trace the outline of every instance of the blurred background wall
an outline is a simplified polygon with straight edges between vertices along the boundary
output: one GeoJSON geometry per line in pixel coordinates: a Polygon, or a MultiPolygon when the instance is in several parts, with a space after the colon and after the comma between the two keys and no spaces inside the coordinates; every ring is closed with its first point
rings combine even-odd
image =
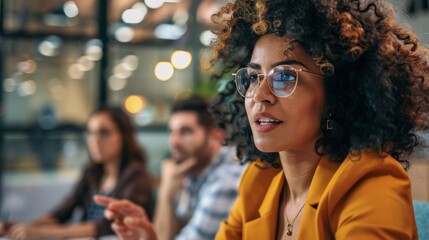
{"type": "MultiPolygon", "coordinates": [[[[146,148],[149,156],[149,169],[155,180],[159,173],[160,162],[168,152],[168,134],[166,125],[170,105],[174,100],[188,95],[193,92],[208,97],[214,96],[221,84],[210,82],[211,71],[207,69],[210,42],[213,38],[209,17],[224,1],[219,0],[50,0],[0,0],[0,102],[1,111],[0,134],[1,155],[0,159],[1,187],[1,217],[7,217],[13,220],[29,220],[43,213],[59,202],[70,189],[88,159],[85,141],[85,123],[89,115],[97,106],[107,104],[122,105],[128,112],[138,129],[139,142],[146,148]]],[[[396,7],[402,23],[415,31],[425,45],[429,45],[429,0],[390,0],[396,7]]],[[[413,179],[413,194],[416,199],[429,200],[429,169],[427,155],[417,155],[410,173],[413,179]]]]}

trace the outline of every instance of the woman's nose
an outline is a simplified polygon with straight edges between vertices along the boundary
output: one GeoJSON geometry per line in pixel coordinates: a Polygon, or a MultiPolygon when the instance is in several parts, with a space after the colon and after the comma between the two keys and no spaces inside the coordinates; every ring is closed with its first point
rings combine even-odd
{"type": "Polygon", "coordinates": [[[260,81],[259,79],[258,85],[254,90],[253,100],[256,102],[261,103],[268,103],[273,104],[275,101],[275,95],[271,92],[270,87],[269,80],[267,75],[262,75],[260,81]]]}

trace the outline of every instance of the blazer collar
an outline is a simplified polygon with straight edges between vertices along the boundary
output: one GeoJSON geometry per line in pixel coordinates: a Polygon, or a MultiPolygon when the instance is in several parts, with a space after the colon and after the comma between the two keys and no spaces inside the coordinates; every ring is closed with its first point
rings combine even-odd
{"type": "MultiPolygon", "coordinates": [[[[269,186],[259,210],[260,217],[244,224],[244,231],[246,234],[243,239],[275,239],[277,231],[279,202],[281,193],[285,183],[285,177],[282,169],[269,169],[265,176],[273,179],[272,180],[269,186]]],[[[322,157],[317,167],[309,190],[309,194],[307,198],[307,203],[311,205],[313,208],[317,208],[319,202],[326,187],[340,165],[340,163],[333,162],[333,161],[326,157],[322,157]]]]}
{"type": "Polygon", "coordinates": [[[267,173],[272,179],[264,198],[259,210],[260,217],[253,220],[249,222],[245,223],[244,230],[246,234],[243,239],[245,240],[256,239],[275,239],[276,235],[277,227],[279,202],[282,191],[285,181],[284,172],[279,169],[271,169],[265,171],[270,171],[270,173],[267,173]]]}
{"type": "Polygon", "coordinates": [[[317,208],[317,206],[328,184],[341,164],[333,161],[327,157],[322,157],[317,167],[310,186],[308,195],[307,199],[307,203],[313,207],[313,208],[317,208]]]}
{"type": "Polygon", "coordinates": [[[280,169],[271,182],[270,187],[269,185],[268,190],[262,203],[259,209],[259,212],[261,216],[263,216],[274,212],[278,214],[278,211],[280,196],[284,187],[285,181],[285,179],[284,172],[280,169]]]}

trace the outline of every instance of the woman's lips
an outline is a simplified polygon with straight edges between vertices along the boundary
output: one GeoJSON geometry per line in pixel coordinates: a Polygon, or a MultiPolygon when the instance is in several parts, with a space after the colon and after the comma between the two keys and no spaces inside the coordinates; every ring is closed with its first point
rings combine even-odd
{"type": "Polygon", "coordinates": [[[255,114],[254,119],[255,119],[254,124],[256,131],[261,132],[268,132],[273,130],[283,123],[284,122],[276,118],[270,114],[266,113],[257,113],[259,114],[255,114]]]}

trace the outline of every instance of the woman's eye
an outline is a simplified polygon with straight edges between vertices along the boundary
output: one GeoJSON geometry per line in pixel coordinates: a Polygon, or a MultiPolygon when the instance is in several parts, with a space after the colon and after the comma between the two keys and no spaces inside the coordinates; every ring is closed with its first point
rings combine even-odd
{"type": "Polygon", "coordinates": [[[258,82],[258,79],[259,77],[257,73],[250,73],[249,76],[249,81],[252,83],[258,82]]]}
{"type": "Polygon", "coordinates": [[[283,82],[288,81],[294,81],[296,80],[296,76],[294,74],[287,72],[278,72],[274,77],[274,81],[279,81],[283,82]]]}

